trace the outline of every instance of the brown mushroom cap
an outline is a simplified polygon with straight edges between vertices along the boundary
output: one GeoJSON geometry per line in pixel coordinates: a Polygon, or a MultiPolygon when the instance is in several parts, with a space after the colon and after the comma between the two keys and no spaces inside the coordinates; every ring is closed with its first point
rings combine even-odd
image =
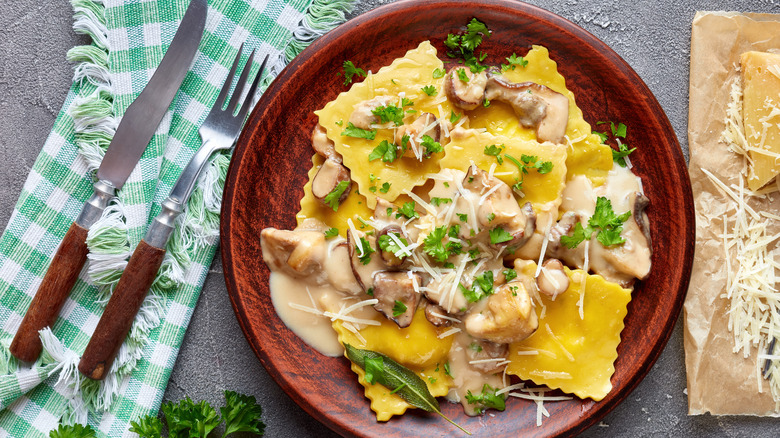
{"type": "Polygon", "coordinates": [[[487,79],[485,90],[485,99],[505,102],[512,107],[522,126],[536,129],[537,141],[542,142],[548,141],[559,144],[563,143],[568,122],[569,98],[543,85],[531,82],[515,83],[506,81],[499,76],[495,75],[487,79]]]}
{"type": "Polygon", "coordinates": [[[448,327],[452,325],[452,321],[448,319],[441,317],[443,316],[447,316],[448,314],[444,308],[439,305],[426,300],[425,303],[425,315],[427,320],[432,324],[437,327],[448,327]]]}
{"type": "Polygon", "coordinates": [[[472,73],[468,67],[460,66],[455,66],[450,69],[445,77],[444,84],[445,93],[453,105],[464,110],[471,110],[475,109],[484,103],[485,97],[485,88],[488,81],[487,75],[484,71],[476,74],[472,73]],[[463,70],[468,80],[467,82],[461,81],[457,72],[463,70]]]}
{"type": "Polygon", "coordinates": [[[348,183],[346,189],[341,195],[338,200],[339,203],[343,202],[349,194],[351,189],[349,182],[351,181],[349,171],[346,167],[332,159],[328,158],[322,165],[313,179],[311,188],[313,196],[320,201],[325,203],[324,198],[335,189],[343,180],[348,183]]]}
{"type": "Polygon", "coordinates": [[[414,289],[415,282],[419,286],[421,280],[417,274],[409,271],[389,272],[381,271],[375,273],[373,277],[374,287],[373,296],[379,301],[373,307],[402,328],[408,327],[411,323],[418,305],[421,300],[421,294],[414,289]]]}
{"type": "Polygon", "coordinates": [[[338,163],[342,163],[342,157],[335,149],[335,144],[327,136],[327,132],[325,128],[318,123],[312,131],[311,141],[313,149],[324,158],[333,160],[338,163]]]}
{"type": "Polygon", "coordinates": [[[647,217],[645,213],[645,210],[649,204],[649,199],[643,193],[636,192],[633,211],[633,217],[640,230],[641,230],[647,241],[647,245],[652,254],[651,236],[649,227],[647,221],[647,217]]]}

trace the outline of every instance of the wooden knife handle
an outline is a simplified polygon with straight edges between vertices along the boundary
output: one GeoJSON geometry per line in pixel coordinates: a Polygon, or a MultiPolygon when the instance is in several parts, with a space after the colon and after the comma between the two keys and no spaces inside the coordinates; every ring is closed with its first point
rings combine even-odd
{"type": "Polygon", "coordinates": [[[28,362],[36,360],[42,351],[42,344],[38,333],[41,329],[52,326],[71,291],[86,260],[88,251],[86,241],[88,230],[73,222],[67,232],[48,269],[37,292],[32,301],[14,338],[10,347],[11,354],[20,360],[28,362]]]}
{"type": "Polygon", "coordinates": [[[146,295],[161,265],[166,250],[152,246],[143,239],[135,250],[126,267],[115,290],[112,295],[79,363],[78,370],[89,378],[96,380],[102,380],[109,370],[120,348],[128,333],[146,295]]]}

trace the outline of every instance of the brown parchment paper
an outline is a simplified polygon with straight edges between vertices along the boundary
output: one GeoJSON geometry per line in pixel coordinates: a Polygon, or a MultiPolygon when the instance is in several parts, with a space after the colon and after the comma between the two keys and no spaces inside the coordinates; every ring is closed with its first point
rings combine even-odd
{"type": "MultiPolygon", "coordinates": [[[[728,201],[700,169],[707,169],[727,185],[739,183],[742,159],[728,149],[726,144],[719,141],[723,130],[732,81],[738,79],[739,56],[746,51],[780,51],[780,15],[725,12],[697,12],[692,25],[689,102],[689,169],[696,212],[696,251],[689,291],[684,305],[685,327],[684,343],[689,407],[689,414],[740,415],[763,415],[780,416],[772,399],[768,381],[760,381],[756,363],[759,352],[753,347],[749,358],[743,358],[743,352],[733,354],[734,338],[727,328],[729,300],[721,297],[726,291],[727,274],[724,247],[720,236],[723,232],[722,216],[729,207],[728,201]]],[[[766,201],[754,204],[780,215],[780,197],[776,196],[766,201]]],[[[780,224],[774,224],[768,234],[780,233],[780,224]]]]}

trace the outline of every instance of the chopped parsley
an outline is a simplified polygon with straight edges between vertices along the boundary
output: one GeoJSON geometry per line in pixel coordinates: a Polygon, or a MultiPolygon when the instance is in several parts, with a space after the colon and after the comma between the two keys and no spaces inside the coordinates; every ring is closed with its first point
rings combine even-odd
{"type": "Polygon", "coordinates": [[[627,165],[624,158],[636,150],[636,147],[629,149],[627,144],[622,142],[618,142],[618,150],[612,149],[613,161],[622,167],[626,167],[627,165]]]}
{"type": "Polygon", "coordinates": [[[349,122],[347,127],[341,132],[341,136],[347,136],[357,138],[361,138],[371,140],[375,139],[376,133],[377,131],[373,129],[368,130],[360,128],[354,126],[352,122],[349,122]]]}
{"type": "Polygon", "coordinates": [[[396,106],[392,104],[385,106],[378,106],[372,110],[372,114],[378,117],[381,123],[393,122],[395,126],[401,126],[403,123],[403,119],[404,113],[403,109],[396,106]]]}
{"type": "Polygon", "coordinates": [[[454,377],[451,373],[449,362],[445,362],[443,366],[445,374],[450,377],[454,377]]]}
{"type": "Polygon", "coordinates": [[[369,180],[372,182],[376,181],[378,178],[377,176],[372,173],[369,173],[369,180]]]}
{"type": "MultiPolygon", "coordinates": [[[[620,140],[621,138],[625,140],[627,133],[627,127],[624,123],[604,122],[597,122],[597,125],[605,124],[609,123],[611,132],[617,143],[617,149],[612,148],[613,161],[622,167],[626,167],[625,157],[626,157],[637,149],[635,148],[629,148],[628,144],[620,140]]],[[[608,139],[608,135],[605,133],[594,131],[592,132],[599,136],[602,143],[607,144],[608,139]]]]}
{"type": "Polygon", "coordinates": [[[509,57],[505,58],[509,64],[502,64],[501,68],[503,72],[510,71],[508,70],[513,70],[518,66],[522,67],[526,67],[528,63],[522,56],[518,56],[514,53],[509,57]]]}
{"type": "Polygon", "coordinates": [[[496,228],[489,230],[490,244],[497,244],[509,241],[513,239],[512,235],[501,227],[496,227],[496,228]]]}
{"type": "Polygon", "coordinates": [[[440,226],[435,228],[425,238],[423,242],[423,251],[435,260],[441,263],[445,263],[451,255],[456,255],[462,253],[462,243],[455,241],[448,240],[446,244],[444,241],[445,237],[454,235],[457,236],[458,230],[453,227],[440,226]]]}
{"type": "Polygon", "coordinates": [[[338,236],[339,232],[339,231],[337,228],[333,227],[324,232],[325,237],[328,238],[332,238],[338,236]]]}
{"type": "Polygon", "coordinates": [[[387,182],[386,182],[382,184],[381,188],[379,188],[379,191],[384,194],[388,193],[389,189],[390,191],[391,183],[387,182]]]}
{"type": "Polygon", "coordinates": [[[419,218],[419,214],[415,210],[416,204],[414,201],[404,202],[403,207],[399,207],[396,216],[397,219],[403,216],[409,219],[415,218],[419,218]]]}
{"type": "Polygon", "coordinates": [[[490,105],[490,100],[486,99],[483,102],[483,107],[489,107],[490,105]]]}
{"type": "Polygon", "coordinates": [[[468,77],[464,68],[461,68],[457,69],[457,75],[459,80],[465,83],[468,83],[469,81],[469,77],[468,77]]]}
{"type": "Polygon", "coordinates": [[[480,250],[478,248],[474,248],[468,251],[468,253],[469,257],[473,260],[475,260],[479,258],[481,254],[480,250]]]}
{"type": "Polygon", "coordinates": [[[486,409],[495,409],[500,411],[504,411],[506,406],[504,396],[495,394],[498,390],[485,383],[480,394],[473,394],[470,390],[467,392],[466,399],[469,404],[477,405],[476,410],[477,413],[482,413],[486,409]]]}
{"type": "Polygon", "coordinates": [[[434,141],[434,139],[428,135],[423,135],[421,144],[425,149],[426,155],[430,155],[434,153],[442,152],[443,148],[439,142],[434,141]]]}
{"type": "Polygon", "coordinates": [[[437,68],[433,71],[432,76],[435,79],[441,78],[445,76],[446,72],[443,68],[437,68]]]}
{"type": "Polygon", "coordinates": [[[467,222],[468,220],[468,216],[467,214],[457,213],[456,214],[461,222],[467,222]]]}
{"type": "Polygon", "coordinates": [[[496,217],[495,213],[492,212],[488,214],[487,217],[488,222],[492,222],[495,218],[496,217]]]}
{"type": "Polygon", "coordinates": [[[455,113],[455,112],[451,110],[451,113],[449,119],[452,124],[454,124],[456,123],[461,119],[462,115],[463,114],[457,113],[455,113]]]}
{"type": "Polygon", "coordinates": [[[503,158],[501,155],[505,148],[504,144],[498,145],[492,144],[494,145],[485,146],[484,151],[484,155],[495,156],[498,164],[503,164],[503,158]]]}
{"type": "Polygon", "coordinates": [[[517,272],[513,269],[507,269],[503,271],[504,278],[505,276],[505,281],[508,282],[514,279],[518,276],[517,272]]]}
{"type": "Polygon", "coordinates": [[[437,207],[443,204],[451,203],[452,199],[449,198],[433,197],[431,199],[431,204],[437,207]]]}
{"type": "Polygon", "coordinates": [[[580,221],[575,226],[571,236],[566,235],[561,237],[561,243],[569,248],[574,248],[582,242],[591,238],[593,233],[597,232],[596,238],[605,247],[613,246],[622,244],[626,241],[620,236],[623,228],[623,223],[632,215],[630,210],[620,215],[616,215],[612,208],[610,200],[605,197],[598,197],[594,213],[588,221],[588,226],[584,228],[580,221]]]}
{"type": "Polygon", "coordinates": [[[366,77],[366,72],[362,69],[355,66],[352,61],[347,61],[349,60],[343,62],[344,78],[343,86],[349,85],[352,81],[354,76],[362,77],[366,77]]]}
{"type": "Polygon", "coordinates": [[[394,305],[392,310],[394,315],[392,316],[397,317],[405,313],[408,309],[406,305],[400,301],[396,300],[395,299],[394,305]]]}
{"type": "Polygon", "coordinates": [[[471,350],[477,353],[478,353],[483,351],[483,347],[478,343],[477,342],[473,342],[467,347],[471,350]]]}
{"type": "Polygon", "coordinates": [[[428,85],[421,88],[421,89],[426,95],[431,96],[436,96],[438,92],[435,86],[431,85],[428,85]]]}
{"type": "Polygon", "coordinates": [[[401,233],[393,232],[387,234],[381,235],[378,240],[378,244],[379,248],[386,252],[390,252],[394,254],[403,249],[408,245],[408,241],[399,234],[401,233]],[[394,234],[404,247],[404,248],[400,247],[396,242],[389,234],[394,234]]]}
{"type": "Polygon", "coordinates": [[[363,255],[358,257],[362,265],[366,265],[370,263],[371,259],[371,254],[375,252],[375,251],[371,246],[370,242],[364,237],[360,237],[360,247],[356,246],[356,250],[360,251],[361,246],[363,250],[363,255]]]}
{"type": "Polygon", "coordinates": [[[458,287],[468,301],[472,303],[481,300],[481,299],[490,295],[494,292],[493,288],[494,284],[493,271],[485,271],[480,275],[474,277],[471,289],[467,289],[459,282],[458,287]]]}
{"type": "Polygon", "coordinates": [[[373,149],[368,158],[369,161],[373,161],[381,158],[383,162],[391,163],[398,158],[397,153],[397,149],[396,145],[390,143],[386,140],[383,140],[378,146],[373,149]]]}
{"type": "Polygon", "coordinates": [[[445,46],[449,49],[448,56],[462,58],[472,72],[477,73],[486,69],[487,67],[480,64],[486,58],[486,54],[482,53],[478,57],[473,53],[482,42],[484,38],[490,37],[490,32],[486,25],[475,18],[474,18],[466,25],[466,32],[462,34],[449,34],[444,42],[445,46]]]}
{"type": "Polygon", "coordinates": [[[341,197],[346,190],[350,186],[350,181],[340,181],[336,187],[329,193],[323,199],[324,203],[331,207],[333,211],[337,211],[339,207],[341,197]]]}

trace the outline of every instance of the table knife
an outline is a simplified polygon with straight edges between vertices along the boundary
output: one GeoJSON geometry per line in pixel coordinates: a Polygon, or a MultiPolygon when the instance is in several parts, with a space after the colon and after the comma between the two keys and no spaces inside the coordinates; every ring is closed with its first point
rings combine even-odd
{"type": "Polygon", "coordinates": [[[10,352],[18,359],[28,362],[36,360],[42,351],[39,330],[53,325],[86,260],[88,251],[86,241],[88,230],[101,216],[108,203],[122,187],[142,155],[178,90],[195,55],[204,31],[207,11],[207,0],[191,0],[178,29],[165,55],[146,87],[128,108],[97,171],[97,182],[93,185],[94,191],[65,235],[26,313],[10,347],[10,352]]]}

